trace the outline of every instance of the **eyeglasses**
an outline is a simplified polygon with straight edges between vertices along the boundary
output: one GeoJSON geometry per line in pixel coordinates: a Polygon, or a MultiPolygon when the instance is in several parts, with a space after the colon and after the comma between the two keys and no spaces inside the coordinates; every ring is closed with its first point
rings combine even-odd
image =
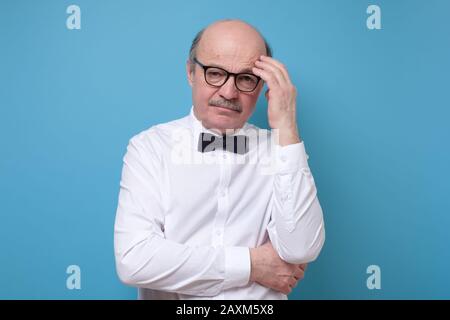
{"type": "Polygon", "coordinates": [[[205,81],[210,85],[216,87],[220,87],[224,85],[228,80],[230,76],[234,76],[234,80],[236,88],[240,91],[245,92],[251,92],[255,90],[261,78],[253,74],[249,73],[232,73],[225,70],[221,68],[212,66],[206,66],[201,63],[195,58],[193,58],[193,61],[203,68],[204,72],[205,81]]]}

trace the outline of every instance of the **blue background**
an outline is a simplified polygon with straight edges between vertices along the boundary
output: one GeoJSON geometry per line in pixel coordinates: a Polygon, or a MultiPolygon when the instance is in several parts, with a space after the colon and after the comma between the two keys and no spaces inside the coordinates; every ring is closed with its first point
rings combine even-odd
{"type": "MultiPolygon", "coordinates": [[[[309,267],[306,277],[291,294],[290,299],[309,299],[450,298],[449,171],[450,105],[449,96],[450,52],[449,1],[380,1],[347,0],[343,1],[105,1],[25,1],[1,0],[0,5],[0,229],[0,298],[115,299],[135,299],[137,290],[122,285],[116,276],[113,251],[113,228],[123,158],[129,138],[152,125],[185,116],[191,106],[191,95],[185,74],[185,64],[191,40],[198,30],[216,19],[241,18],[258,27],[273,46],[275,57],[286,64],[299,91],[298,118],[301,135],[305,141],[326,221],[327,240],[319,259],[309,267]],[[366,8],[371,4],[380,5],[382,13],[382,30],[368,30],[366,8]],[[67,290],[66,285],[66,267],[72,264],[81,266],[81,290],[67,290]],[[381,267],[381,290],[368,290],[366,268],[373,263],[381,267]],[[66,9],[71,3],[81,7],[81,30],[68,30],[66,9]]],[[[250,122],[267,128],[266,107],[262,97],[250,122]]]]}

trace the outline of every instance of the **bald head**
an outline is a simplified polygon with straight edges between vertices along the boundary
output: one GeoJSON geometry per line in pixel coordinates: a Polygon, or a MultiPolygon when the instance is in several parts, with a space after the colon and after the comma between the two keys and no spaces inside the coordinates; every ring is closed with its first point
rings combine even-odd
{"type": "Polygon", "coordinates": [[[216,47],[220,47],[220,50],[224,50],[229,52],[220,52],[223,54],[230,54],[237,53],[240,47],[252,48],[257,52],[268,56],[272,56],[272,51],[268,43],[259,31],[254,27],[244,21],[232,19],[216,21],[200,31],[193,40],[190,50],[189,59],[192,62],[197,55],[199,48],[206,50],[216,47]]]}

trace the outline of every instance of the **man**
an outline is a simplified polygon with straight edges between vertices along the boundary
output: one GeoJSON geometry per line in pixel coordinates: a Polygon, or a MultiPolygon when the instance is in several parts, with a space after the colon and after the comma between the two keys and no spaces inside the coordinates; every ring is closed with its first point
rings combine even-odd
{"type": "Polygon", "coordinates": [[[299,135],[296,119],[296,90],[285,67],[271,56],[270,48],[257,30],[243,21],[223,20],[210,25],[194,39],[186,66],[188,81],[192,89],[193,106],[189,115],[181,119],[154,126],[131,139],[125,154],[115,227],[115,252],[118,275],[124,283],[139,288],[140,299],[285,299],[297,282],[303,278],[307,262],[315,260],[324,244],[324,224],[314,180],[308,166],[304,145],[299,135]],[[268,119],[272,131],[262,130],[246,122],[253,112],[264,83],[267,83],[268,119]],[[257,161],[249,161],[256,154],[257,161]]]}

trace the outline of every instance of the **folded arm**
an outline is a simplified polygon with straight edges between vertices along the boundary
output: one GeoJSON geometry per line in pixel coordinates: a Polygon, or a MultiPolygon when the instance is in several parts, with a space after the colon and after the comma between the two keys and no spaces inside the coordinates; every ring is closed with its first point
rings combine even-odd
{"type": "Polygon", "coordinates": [[[237,247],[190,246],[165,239],[164,231],[164,217],[158,185],[161,162],[150,142],[142,136],[137,136],[130,140],[124,160],[114,234],[114,244],[117,272],[122,282],[132,286],[199,296],[213,296],[228,288],[242,286],[248,283],[250,275],[250,261],[249,248],[237,247]]]}

